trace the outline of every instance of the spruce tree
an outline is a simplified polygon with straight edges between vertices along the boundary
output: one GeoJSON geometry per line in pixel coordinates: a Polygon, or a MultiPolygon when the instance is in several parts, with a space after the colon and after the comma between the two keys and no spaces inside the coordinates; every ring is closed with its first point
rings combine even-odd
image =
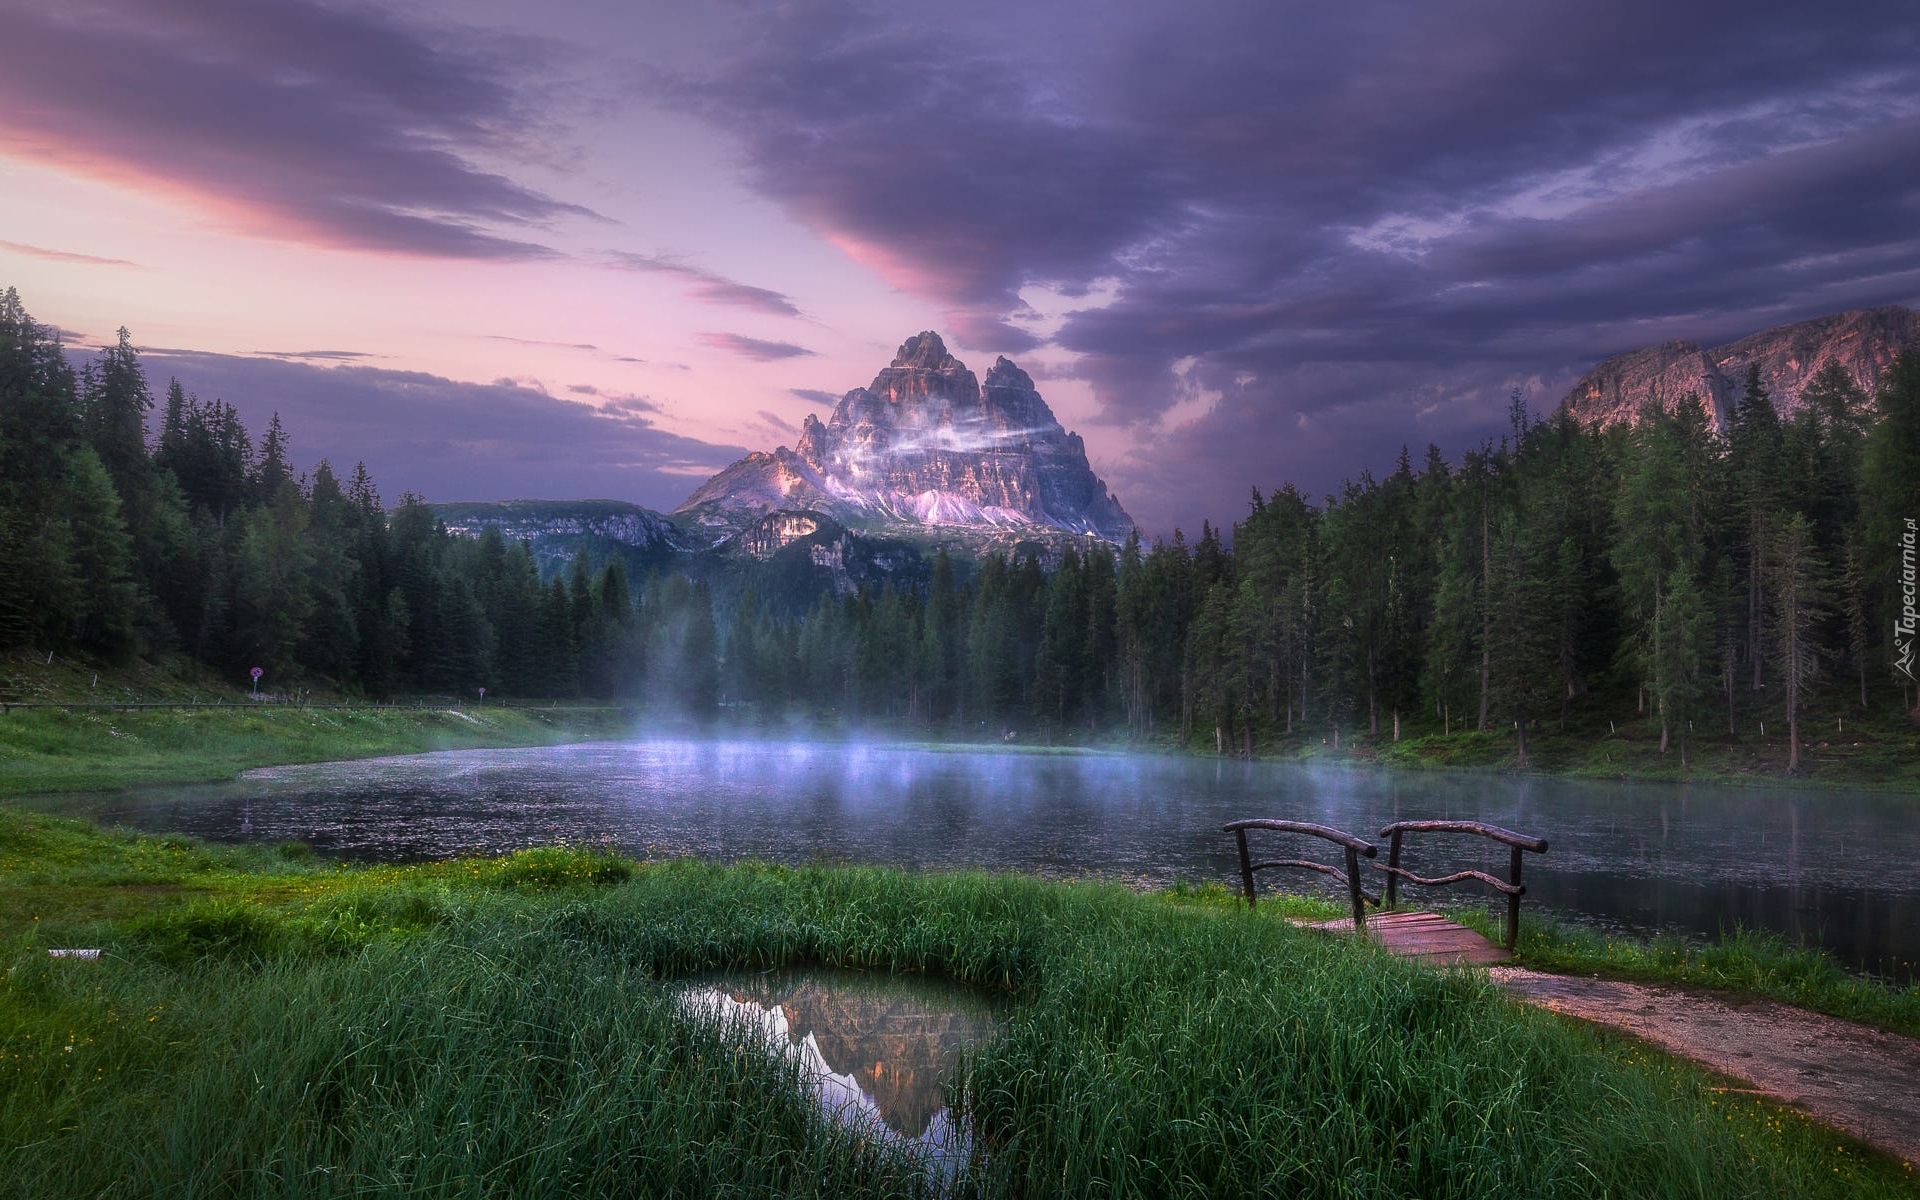
{"type": "Polygon", "coordinates": [[[1818,640],[1819,624],[1826,611],[1827,595],[1824,565],[1815,545],[1811,523],[1797,512],[1783,522],[1776,533],[1770,555],[1769,600],[1773,654],[1783,688],[1789,734],[1789,772],[1797,772],[1800,766],[1800,719],[1805,698],[1817,680],[1824,651],[1818,640]]]}

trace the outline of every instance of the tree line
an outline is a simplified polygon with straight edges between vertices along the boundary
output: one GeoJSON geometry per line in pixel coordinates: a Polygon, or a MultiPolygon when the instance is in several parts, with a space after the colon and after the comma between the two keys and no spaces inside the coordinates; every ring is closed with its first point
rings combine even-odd
{"type": "Polygon", "coordinates": [[[1205,522],[1198,540],[1072,547],[1049,575],[1035,558],[987,557],[964,587],[943,553],[926,589],[825,597],[803,618],[781,622],[745,593],[725,623],[721,697],[762,713],[805,707],[963,730],[1117,731],[1250,755],[1273,740],[1484,731],[1510,735],[1524,767],[1530,731],[1631,711],[1657,727],[1663,753],[1703,736],[1737,737],[1770,719],[1785,727],[1795,769],[1810,697],[1862,712],[1899,706],[1920,721],[1920,692],[1899,668],[1903,533],[1920,513],[1920,349],[1906,348],[1871,397],[1839,363],[1827,364],[1784,417],[1754,367],[1723,429],[1698,396],[1650,397],[1632,425],[1585,428],[1564,413],[1538,420],[1514,393],[1507,436],[1482,442],[1451,464],[1431,445],[1418,469],[1406,451],[1385,479],[1365,474],[1315,503],[1290,484],[1252,502],[1228,538],[1205,522]]]}
{"type": "Polygon", "coordinates": [[[597,567],[583,555],[544,581],[526,544],[450,535],[417,494],[386,507],[362,464],[343,481],[327,461],[298,475],[277,416],[257,443],[228,403],[203,402],[172,381],[157,405],[126,333],[78,369],[10,289],[0,301],[0,649],[65,647],[108,659],[181,652],[233,676],[259,665],[279,687],[320,685],[373,696],[423,692],[620,699],[710,719],[877,722],[977,735],[1132,736],[1249,754],[1277,739],[1484,730],[1511,735],[1524,765],[1530,730],[1630,709],[1658,726],[1663,748],[1772,719],[1787,727],[1797,764],[1801,718],[1816,691],[1860,709],[1920,706],[1920,692],[1896,669],[1901,533],[1920,512],[1920,350],[1906,349],[1871,396],[1837,364],[1828,364],[1785,417],[1753,369],[1724,429],[1695,396],[1651,397],[1633,425],[1586,429],[1564,414],[1537,420],[1515,393],[1508,433],[1448,462],[1436,447],[1314,501],[1289,484],[1252,502],[1229,532],[1204,523],[1197,541],[1071,545],[1050,570],[1033,554],[957,562],[941,551],[924,586],[826,593],[797,617],[761,600],[749,579],[719,611],[707,580],[673,570],[632,582],[616,557],[597,567]]]}
{"type": "Polygon", "coordinates": [[[75,370],[54,332],[32,320],[11,288],[0,299],[0,650],[67,650],[109,662],[182,653],[238,681],[259,666],[271,691],[319,686],[376,697],[426,692],[534,697],[625,697],[665,679],[665,693],[693,707],[713,705],[713,630],[706,585],[671,579],[638,601],[617,559],[595,573],[581,557],[564,576],[543,581],[525,544],[507,544],[495,530],[477,540],[451,536],[417,493],[386,507],[363,463],[343,479],[328,461],[297,475],[277,414],[257,443],[230,403],[200,400],[172,380],[157,404],[127,332],[75,370]]]}

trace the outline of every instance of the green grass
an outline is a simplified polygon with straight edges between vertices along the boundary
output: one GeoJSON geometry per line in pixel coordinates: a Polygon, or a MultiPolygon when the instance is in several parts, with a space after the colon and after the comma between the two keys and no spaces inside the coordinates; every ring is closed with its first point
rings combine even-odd
{"type": "MultiPolygon", "coordinates": [[[[1804,719],[1801,773],[1788,776],[1784,721],[1768,714],[1765,735],[1753,715],[1742,717],[1740,737],[1702,731],[1689,741],[1687,765],[1682,766],[1677,737],[1661,752],[1657,721],[1624,712],[1612,721],[1593,713],[1578,715],[1563,732],[1556,721],[1544,720],[1528,736],[1529,771],[1594,779],[1642,779],[1732,784],[1826,786],[1920,793],[1920,729],[1891,709],[1864,716],[1840,697],[1828,697],[1804,719]]],[[[1397,743],[1386,729],[1378,737],[1343,729],[1341,750],[1321,743],[1325,730],[1277,737],[1257,744],[1262,757],[1348,761],[1412,770],[1514,770],[1517,762],[1515,738],[1510,730],[1482,733],[1464,730],[1448,734],[1409,722],[1397,743]]]]}
{"type": "Polygon", "coordinates": [[[1281,903],[1248,912],[1217,887],[1148,895],[1111,885],[869,869],[644,864],[562,848],[412,867],[334,868],[298,854],[120,835],[0,808],[0,1196],[926,1195],[931,1187],[900,1154],[830,1125],[795,1086],[791,1067],[735,1044],[673,1002],[675,979],[715,968],[810,964],[938,974],[1006,994],[1012,1006],[998,1039],[967,1057],[960,1089],[984,1153],[959,1190],[990,1196],[1913,1196],[1913,1172],[1630,1042],[1511,1003],[1477,974],[1423,969],[1361,943],[1294,930],[1281,903]],[[99,963],[49,959],[48,946],[102,945],[99,963]]]}
{"type": "MultiPolygon", "coordinates": [[[[1516,955],[1523,966],[1547,972],[1650,981],[1768,997],[1794,1006],[1920,1038],[1920,982],[1892,983],[1854,973],[1823,950],[1793,945],[1776,934],[1739,927],[1710,945],[1674,936],[1645,939],[1611,935],[1527,912],[1523,917],[1516,955]]],[[[1490,936],[1500,938],[1499,919],[1480,911],[1468,910],[1450,915],[1490,936]]],[[[1914,980],[1913,964],[1894,964],[1914,980]]]]}
{"type": "Polygon", "coordinates": [[[79,709],[16,709],[0,717],[0,795],[61,791],[100,790],[150,784],[219,781],[254,767],[483,746],[537,745],[627,734],[632,723],[613,712],[494,708],[344,709],[261,706],[224,709],[162,709],[123,711],[79,709]]]}

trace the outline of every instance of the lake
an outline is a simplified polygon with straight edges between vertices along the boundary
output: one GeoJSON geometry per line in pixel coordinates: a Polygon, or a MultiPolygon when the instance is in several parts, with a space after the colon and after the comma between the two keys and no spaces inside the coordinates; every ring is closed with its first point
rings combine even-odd
{"type": "MultiPolygon", "coordinates": [[[[222,842],[304,840],[322,854],[353,860],[410,861],[563,842],[608,847],[642,858],[689,855],[716,860],[878,863],[914,868],[1005,868],[1055,877],[1101,876],[1149,886],[1209,880],[1237,887],[1237,858],[1223,822],[1255,816],[1315,821],[1370,837],[1389,820],[1439,818],[1478,820],[1549,838],[1550,852],[1526,857],[1527,903],[1624,932],[1674,931],[1708,939],[1737,923],[1825,946],[1851,964],[1908,979],[1920,951],[1920,798],[1855,791],[1580,781],[1488,775],[1427,774],[1173,757],[942,749],[881,744],[735,741],[638,741],[543,748],[468,751],[260,769],[227,784],[38,799],[35,807],[222,842]]],[[[1409,865],[1422,873],[1471,865],[1504,876],[1506,848],[1472,837],[1409,842],[1409,865]]],[[[1333,862],[1333,847],[1310,839],[1271,844],[1286,851],[1333,862]]],[[[1305,889],[1319,878],[1300,872],[1262,875],[1282,888],[1305,889]]],[[[1450,899],[1470,894],[1471,884],[1411,895],[1450,899]]]]}

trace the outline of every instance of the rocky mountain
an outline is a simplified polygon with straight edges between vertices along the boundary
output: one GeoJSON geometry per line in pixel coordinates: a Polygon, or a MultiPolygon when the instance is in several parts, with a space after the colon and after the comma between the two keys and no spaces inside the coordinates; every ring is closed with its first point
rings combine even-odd
{"type": "Polygon", "coordinates": [[[909,339],[869,386],[847,392],[826,423],[809,414],[795,446],[750,454],[709,479],[674,514],[721,540],[742,536],[750,526],[773,514],[811,512],[856,529],[984,529],[1012,535],[1065,533],[1119,540],[1132,528],[1132,521],[1088,464],[1082,439],[1063,429],[1024,371],[1002,356],[982,382],[930,331],[909,339]]]}
{"type": "Polygon", "coordinates": [[[1725,345],[1704,348],[1693,342],[1673,341],[1603,360],[1575,385],[1561,405],[1584,424],[1630,423],[1649,395],[1673,401],[1691,394],[1696,396],[1723,429],[1734,406],[1742,396],[1748,366],[1758,364],[1762,382],[1783,414],[1795,411],[1802,390],[1829,361],[1839,361],[1871,394],[1885,368],[1908,342],[1920,334],[1920,321],[1912,310],[1891,306],[1840,313],[1768,329],[1725,345]]]}

